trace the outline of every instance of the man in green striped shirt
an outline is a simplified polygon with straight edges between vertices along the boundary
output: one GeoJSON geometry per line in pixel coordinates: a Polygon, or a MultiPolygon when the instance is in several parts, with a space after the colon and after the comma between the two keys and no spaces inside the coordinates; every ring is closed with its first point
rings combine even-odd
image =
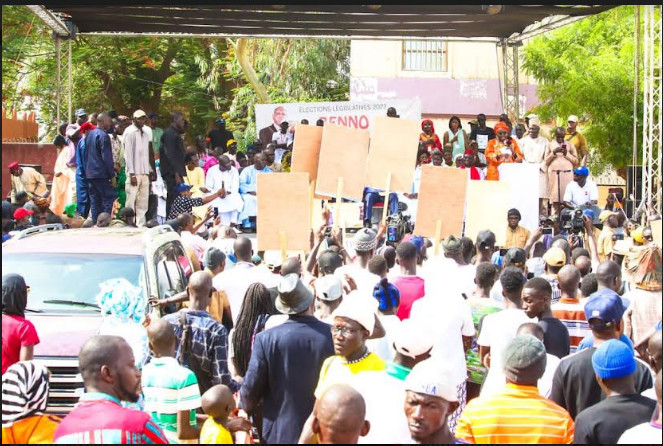
{"type": "Polygon", "coordinates": [[[193,440],[199,437],[200,428],[196,424],[196,409],[201,406],[201,398],[196,376],[192,371],[180,365],[175,358],[176,344],[177,340],[172,325],[162,320],[153,320],[148,328],[148,335],[151,349],[156,357],[142,369],[142,388],[145,400],[145,411],[149,413],[165,434],[171,443],[177,443],[181,440],[193,440]]]}

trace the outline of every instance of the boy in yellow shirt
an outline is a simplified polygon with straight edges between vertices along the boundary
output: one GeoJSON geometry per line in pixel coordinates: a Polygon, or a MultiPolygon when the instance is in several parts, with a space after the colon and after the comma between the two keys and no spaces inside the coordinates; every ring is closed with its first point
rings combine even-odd
{"type": "Polygon", "coordinates": [[[232,433],[239,431],[243,431],[250,432],[251,424],[247,419],[238,417],[228,418],[235,412],[236,404],[231,391],[226,385],[215,385],[203,394],[202,399],[202,409],[208,417],[202,427],[200,435],[200,444],[234,444],[232,433]]]}

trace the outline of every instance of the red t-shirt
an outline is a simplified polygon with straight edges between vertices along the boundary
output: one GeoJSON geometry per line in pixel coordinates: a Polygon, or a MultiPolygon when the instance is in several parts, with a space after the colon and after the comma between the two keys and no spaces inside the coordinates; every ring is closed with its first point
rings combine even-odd
{"type": "Polygon", "coordinates": [[[2,374],[12,365],[19,362],[21,347],[35,345],[40,342],[38,335],[34,326],[31,322],[20,316],[2,314],[2,374]]]}
{"type": "Polygon", "coordinates": [[[412,305],[415,301],[425,296],[424,285],[424,279],[418,276],[397,276],[392,282],[398,289],[400,293],[400,303],[396,315],[400,320],[409,319],[412,305]]]}

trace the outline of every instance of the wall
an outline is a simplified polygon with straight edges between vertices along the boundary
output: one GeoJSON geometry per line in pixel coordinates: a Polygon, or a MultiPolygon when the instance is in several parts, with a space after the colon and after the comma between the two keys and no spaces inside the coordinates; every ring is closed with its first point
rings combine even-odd
{"type": "Polygon", "coordinates": [[[15,110],[12,112],[10,117],[6,117],[6,110],[2,109],[2,141],[37,141],[38,135],[38,125],[35,121],[35,117],[34,113],[23,113],[23,119],[18,119],[17,114],[15,110]]]}
{"type": "MultiPolygon", "coordinates": [[[[494,43],[460,42],[448,42],[448,72],[403,71],[401,67],[402,61],[402,41],[351,41],[351,83],[350,90],[351,100],[378,100],[420,98],[422,102],[422,114],[429,118],[447,117],[453,115],[472,117],[479,113],[484,113],[490,118],[496,119],[503,111],[501,96],[502,87],[500,79],[502,55],[494,43]]],[[[521,109],[522,114],[538,104],[536,93],[536,85],[522,71],[519,76],[521,109]]]]}
{"type": "Polygon", "coordinates": [[[53,144],[23,143],[6,143],[2,142],[2,195],[3,199],[8,195],[11,189],[11,184],[9,171],[6,166],[11,162],[16,161],[20,164],[34,164],[41,165],[41,171],[47,182],[52,182],[54,167],[57,156],[57,150],[53,144]]]}

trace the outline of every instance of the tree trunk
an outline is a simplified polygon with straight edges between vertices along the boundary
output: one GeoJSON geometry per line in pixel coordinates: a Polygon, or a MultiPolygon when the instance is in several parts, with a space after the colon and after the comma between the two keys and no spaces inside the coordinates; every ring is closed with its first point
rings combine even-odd
{"type": "Polygon", "coordinates": [[[269,96],[265,87],[259,80],[256,73],[251,64],[246,50],[247,44],[247,39],[243,38],[239,38],[237,41],[236,50],[236,56],[239,64],[247,80],[256,92],[259,98],[261,103],[269,103],[270,101],[269,96]]]}

